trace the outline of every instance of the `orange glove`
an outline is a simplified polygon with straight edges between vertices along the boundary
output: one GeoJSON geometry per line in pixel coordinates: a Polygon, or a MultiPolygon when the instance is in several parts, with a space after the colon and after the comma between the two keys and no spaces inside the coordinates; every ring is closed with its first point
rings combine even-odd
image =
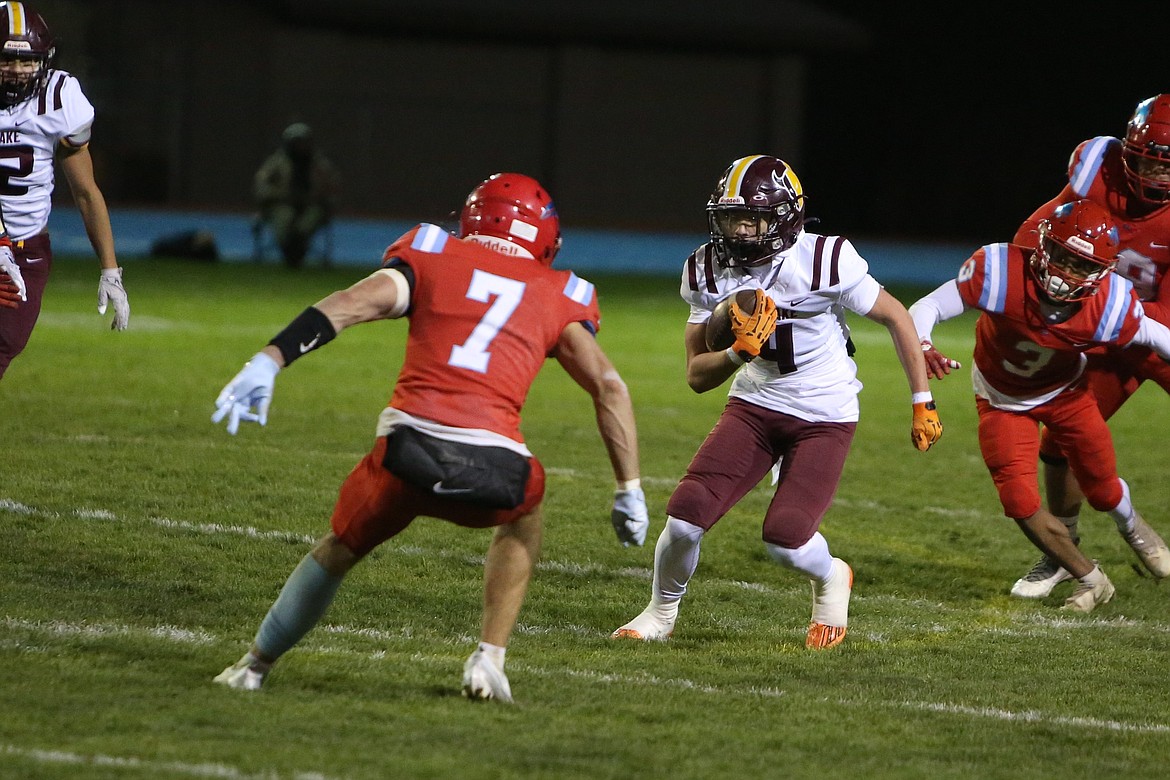
{"type": "Polygon", "coordinates": [[[774,301],[764,293],[762,289],[754,289],[756,299],[754,309],[750,315],[744,313],[733,298],[729,311],[732,331],[736,338],[731,348],[747,361],[759,355],[763,342],[769,338],[774,329],[778,314],[774,301]]]}
{"type": "Polygon", "coordinates": [[[911,436],[911,441],[918,450],[924,452],[928,450],[938,441],[942,434],[942,427],[934,401],[913,404],[913,418],[911,436]]]}

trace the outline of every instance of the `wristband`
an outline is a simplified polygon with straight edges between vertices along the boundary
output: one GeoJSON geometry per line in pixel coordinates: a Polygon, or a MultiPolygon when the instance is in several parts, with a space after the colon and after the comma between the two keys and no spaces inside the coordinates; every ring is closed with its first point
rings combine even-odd
{"type": "Polygon", "coordinates": [[[744,365],[746,361],[732,348],[730,347],[725,350],[725,353],[733,365],[740,366],[744,365]]]}
{"type": "Polygon", "coordinates": [[[616,489],[618,491],[628,491],[640,488],[640,477],[625,481],[618,481],[616,489]]]}
{"type": "Polygon", "coordinates": [[[912,394],[912,404],[927,403],[933,401],[933,397],[930,391],[924,392],[916,392],[912,394]]]}
{"type": "Polygon", "coordinates": [[[329,342],[336,336],[336,330],[326,315],[311,305],[299,315],[283,330],[268,343],[276,348],[281,352],[286,367],[300,356],[329,342]]]}

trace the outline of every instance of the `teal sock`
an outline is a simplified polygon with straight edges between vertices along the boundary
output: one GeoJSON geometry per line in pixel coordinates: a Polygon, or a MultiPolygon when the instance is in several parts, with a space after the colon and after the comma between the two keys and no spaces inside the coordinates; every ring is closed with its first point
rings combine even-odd
{"type": "Polygon", "coordinates": [[[343,579],[328,573],[310,554],[305,556],[288,578],[279,595],[262,622],[254,641],[255,646],[263,656],[275,660],[297,643],[314,627],[328,609],[343,579]]]}

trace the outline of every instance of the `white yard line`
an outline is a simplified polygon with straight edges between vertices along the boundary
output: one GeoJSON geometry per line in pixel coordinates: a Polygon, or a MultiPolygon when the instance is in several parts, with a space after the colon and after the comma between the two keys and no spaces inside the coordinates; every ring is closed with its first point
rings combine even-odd
{"type": "Polygon", "coordinates": [[[17,747],[13,745],[0,744],[0,757],[12,756],[44,764],[58,764],[135,770],[148,772],[150,776],[157,776],[161,773],[204,778],[225,778],[229,780],[279,780],[286,777],[295,780],[329,780],[329,776],[319,773],[298,771],[288,774],[272,771],[266,771],[259,774],[248,773],[227,765],[215,763],[192,764],[170,761],[157,761],[131,756],[111,756],[100,754],[82,754],[61,750],[17,747]]]}
{"type": "MultiPolygon", "coordinates": [[[[1156,722],[1129,722],[1034,711],[1015,711],[950,702],[909,701],[862,699],[841,699],[830,703],[852,707],[878,706],[897,709],[934,712],[963,717],[1114,732],[1170,734],[1170,725],[1156,722]]],[[[771,687],[707,684],[684,678],[647,674],[616,674],[593,670],[514,663],[508,669],[547,678],[578,678],[627,688],[632,686],[669,687],[705,695],[776,698],[788,695],[784,690],[771,687]]],[[[177,643],[202,645],[226,640],[196,629],[177,629],[170,626],[139,627],[88,622],[72,624],[61,621],[32,621],[6,617],[0,623],[7,633],[19,630],[44,638],[79,635],[98,640],[114,636],[136,636],[177,643]]],[[[350,636],[381,641],[395,641],[410,637],[410,631],[393,632],[333,625],[323,625],[317,628],[317,636],[350,636]]],[[[335,645],[322,645],[311,639],[301,646],[307,652],[366,659],[378,663],[387,658],[385,649],[373,652],[335,645]]],[[[445,667],[456,667],[460,661],[449,654],[413,654],[410,662],[445,667]]],[[[220,765],[191,765],[191,774],[210,766],[213,770],[220,765]]],[[[204,774],[211,777],[253,777],[241,774],[204,774]]],[[[476,641],[471,637],[458,637],[460,647],[476,641]]],[[[323,776],[298,774],[296,778],[318,778],[323,776]]],[[[27,755],[18,749],[8,747],[8,752],[27,755]]],[[[20,645],[26,650],[43,649],[20,645]]],[[[456,637],[446,643],[454,647],[456,637]]]]}

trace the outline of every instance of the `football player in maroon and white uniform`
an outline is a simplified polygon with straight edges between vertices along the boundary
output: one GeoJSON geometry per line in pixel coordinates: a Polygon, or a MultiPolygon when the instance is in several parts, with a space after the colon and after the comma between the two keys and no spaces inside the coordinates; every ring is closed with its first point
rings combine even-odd
{"type": "Polygon", "coordinates": [[[1134,508],[1126,483],[1118,477],[1112,437],[1084,377],[1087,351],[1104,347],[1144,347],[1170,360],[1170,329],[1147,316],[1128,278],[1112,273],[1120,246],[1119,233],[1110,212],[1089,199],[1058,205],[1038,224],[1035,250],[1009,243],[983,246],[964,263],[956,277],[910,307],[931,376],[942,379],[954,365],[931,344],[933,326],[973,308],[983,311],[977,322],[972,378],[976,396],[981,452],[998,491],[1005,515],[1015,520],[1026,536],[1045,554],[1080,582],[1063,607],[1085,613],[1113,598],[1114,587],[1101,568],[1083,554],[1063,522],[1042,506],[1038,485],[1039,423],[1061,449],[1092,507],[1113,517],[1123,536],[1145,540],[1135,547],[1148,569],[1160,578],[1170,574],[1170,550],[1134,508]]]}
{"type": "Polygon", "coordinates": [[[95,180],[88,144],[95,112],[74,75],[52,68],[56,51],[53,38],[43,18],[24,2],[0,2],[0,206],[12,245],[14,265],[0,269],[22,291],[21,302],[13,308],[0,307],[0,378],[10,363],[26,346],[38,317],[52,262],[52,252],[47,226],[57,164],[69,184],[101,267],[98,292],[98,312],[104,314],[108,304],[114,304],[113,330],[124,330],[128,325],[129,307],[115,253],[114,240],[106,202],[95,180]]]}
{"type": "Polygon", "coordinates": [[[684,332],[688,385],[698,393],[714,389],[735,375],[723,414],[694,457],[667,505],[667,523],[657,542],[651,600],[643,612],[614,632],[613,637],[663,641],[673,633],[680,603],[698,563],[700,543],[706,533],[775,466],[778,485],[763,522],[762,537],[768,554],[781,565],[810,579],[814,606],[804,644],[814,651],[834,647],[845,638],[853,573],[846,561],[832,555],[818,527],[834,496],[859,417],[857,367],[851,357],[844,311],[852,311],[887,327],[908,379],[912,411],[911,442],[920,450],[929,449],[942,433],[912,322],[905,308],[870,275],[867,263],[845,237],[805,233],[805,194],[793,169],[775,156],[754,155],[734,161],[724,172],[707,204],[711,240],[690,255],[682,272],[681,295],[691,308],[684,332]],[[744,290],[755,290],[756,305],[748,316],[733,299],[731,325],[737,339],[726,351],[707,347],[706,326],[719,302],[744,290]]]}
{"type": "Polygon", "coordinates": [[[627,387],[594,338],[601,324],[595,288],[571,271],[550,269],[561,242],[558,214],[543,187],[530,177],[506,172],[489,178],[471,193],[462,210],[459,237],[431,224],[420,224],[386,249],[381,269],[347,289],[332,293],[296,318],[244,367],[219,395],[213,421],[226,420],[233,435],[241,420],[265,424],[276,373],[301,355],[324,345],[344,328],[368,321],[409,318],[406,355],[389,403],[377,422],[375,446],[343,483],[331,520],[331,529],[297,567],[261,625],[249,653],[215,679],[231,688],[259,689],[272,664],[318,622],[347,572],[376,546],[400,533],[420,514],[475,528],[496,528],[485,565],[482,641],[465,664],[463,690],[469,698],[512,700],[503,659],[540,547],[545,471],[520,434],[520,413],[531,385],[547,358],[552,356],[593,399],[598,426],[618,484],[610,517],[620,542],[642,546],[649,524],[640,478],[635,420],[627,387]]]}
{"type": "MultiPolygon", "coordinates": [[[[1057,196],[1039,208],[1018,230],[1013,243],[1035,248],[1038,224],[1056,205],[1086,198],[1108,209],[1118,230],[1120,243],[1116,271],[1131,281],[1147,316],[1170,326],[1170,284],[1167,272],[1170,267],[1170,94],[1161,94],[1141,101],[1129,121],[1124,139],[1107,136],[1095,137],[1079,144],[1069,160],[1067,184],[1057,196]]],[[[1107,421],[1146,380],[1151,380],[1170,393],[1170,366],[1145,347],[1105,347],[1089,351],[1085,379],[1107,421]]],[[[1041,445],[1048,508],[1067,525],[1074,541],[1079,542],[1078,519],[1083,496],[1068,467],[1067,460],[1051,435],[1044,433],[1041,445]]],[[[1025,599],[1046,597],[1057,583],[1072,578],[1068,572],[1044,555],[1012,586],[1011,594],[1025,599]]],[[[1138,553],[1148,540],[1132,535],[1126,539],[1138,553]]]]}

